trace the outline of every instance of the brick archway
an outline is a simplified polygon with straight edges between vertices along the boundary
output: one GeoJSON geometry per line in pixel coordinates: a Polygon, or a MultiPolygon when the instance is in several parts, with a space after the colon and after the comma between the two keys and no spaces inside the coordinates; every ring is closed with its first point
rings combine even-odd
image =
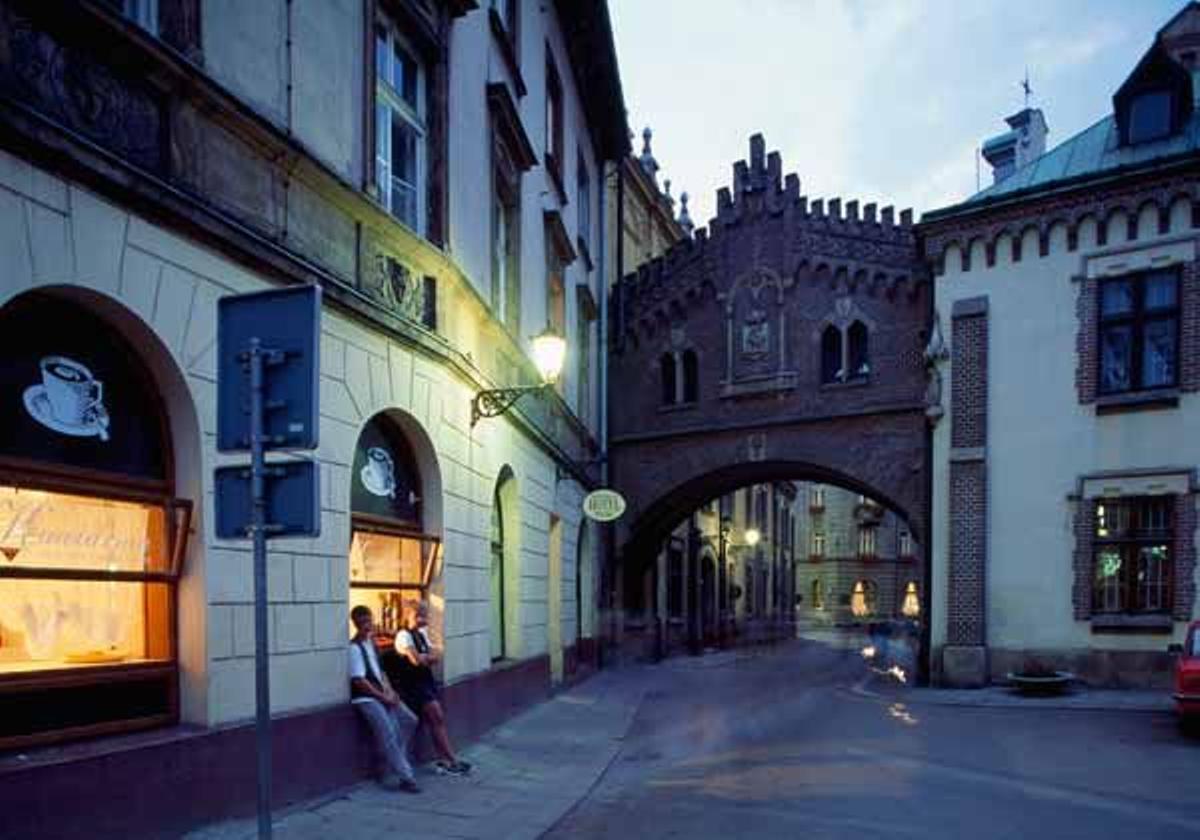
{"type": "Polygon", "coordinates": [[[895,217],[892,208],[836,199],[811,201],[801,194],[797,175],[782,176],[779,154],[766,155],[762,136],[751,137],[749,160],[734,164],[734,186],[718,191],[718,215],[703,229],[624,279],[613,292],[614,334],[611,373],[610,454],[614,484],[630,505],[614,534],[620,563],[650,563],[664,537],[691,509],[736,487],[779,479],[807,479],[842,486],[874,497],[899,512],[922,545],[929,547],[928,422],[939,415],[940,381],[927,378],[926,351],[932,320],[931,290],[908,210],[895,217]],[[686,374],[664,369],[688,356],[691,387],[663,387],[686,374]]]}

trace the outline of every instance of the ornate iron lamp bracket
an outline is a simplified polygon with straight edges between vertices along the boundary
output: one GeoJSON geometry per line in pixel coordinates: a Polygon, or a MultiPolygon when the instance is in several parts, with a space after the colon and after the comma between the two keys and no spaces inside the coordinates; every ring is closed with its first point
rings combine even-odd
{"type": "Polygon", "coordinates": [[[472,399],[471,410],[471,424],[473,428],[480,419],[496,417],[503,415],[523,396],[530,393],[540,392],[545,389],[546,385],[481,390],[472,399]]]}

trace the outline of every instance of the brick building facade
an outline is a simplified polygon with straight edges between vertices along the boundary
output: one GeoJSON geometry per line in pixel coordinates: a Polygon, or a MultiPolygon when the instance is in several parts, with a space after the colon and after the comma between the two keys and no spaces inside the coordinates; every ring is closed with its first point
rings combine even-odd
{"type": "Polygon", "coordinates": [[[610,416],[611,479],[630,504],[616,531],[618,560],[625,575],[652,568],[671,533],[697,509],[741,487],[807,480],[841,486],[877,499],[901,513],[919,544],[927,530],[925,445],[927,429],[924,360],[930,293],[908,210],[896,216],[893,209],[839,199],[811,200],[802,195],[797,175],[783,176],[781,159],[757,135],[751,138],[749,159],[733,165],[733,185],[718,192],[718,215],[708,225],[624,279],[613,297],[620,307],[609,377],[621,395],[610,416]]]}

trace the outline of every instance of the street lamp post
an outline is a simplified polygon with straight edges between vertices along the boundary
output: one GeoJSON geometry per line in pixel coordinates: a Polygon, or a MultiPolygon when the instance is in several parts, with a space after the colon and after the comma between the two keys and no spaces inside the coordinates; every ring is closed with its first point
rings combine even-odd
{"type": "Polygon", "coordinates": [[[722,516],[719,521],[718,534],[718,606],[718,646],[725,649],[727,642],[727,629],[726,624],[728,619],[729,599],[726,552],[731,526],[728,518],[722,516]]]}

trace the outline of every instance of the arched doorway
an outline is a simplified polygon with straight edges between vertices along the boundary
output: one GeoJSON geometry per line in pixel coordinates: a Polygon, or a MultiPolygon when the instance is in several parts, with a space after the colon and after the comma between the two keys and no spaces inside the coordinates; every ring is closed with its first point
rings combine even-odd
{"type": "Polygon", "coordinates": [[[177,496],[175,448],[164,389],[147,360],[167,354],[140,323],[146,341],[133,342],[107,317],[118,309],[111,302],[38,290],[18,297],[0,309],[0,700],[5,710],[0,726],[0,749],[173,723],[180,715],[178,595],[192,504],[177,496]]]}
{"type": "Polygon", "coordinates": [[[490,626],[489,630],[491,658],[493,662],[515,656],[517,644],[517,610],[519,595],[518,585],[519,517],[517,483],[511,468],[506,466],[502,469],[494,490],[491,526],[489,599],[490,603],[490,626]]]}
{"type": "MultiPolygon", "coordinates": [[[[400,628],[403,601],[428,598],[440,558],[441,535],[429,532],[426,494],[432,489],[420,470],[417,448],[412,440],[414,428],[405,429],[402,415],[385,412],[371,418],[360,433],[351,468],[351,540],[349,552],[349,606],[367,605],[374,613],[380,644],[388,644],[400,628]]],[[[441,611],[435,603],[430,614],[435,636],[441,628],[441,611]]]]}

